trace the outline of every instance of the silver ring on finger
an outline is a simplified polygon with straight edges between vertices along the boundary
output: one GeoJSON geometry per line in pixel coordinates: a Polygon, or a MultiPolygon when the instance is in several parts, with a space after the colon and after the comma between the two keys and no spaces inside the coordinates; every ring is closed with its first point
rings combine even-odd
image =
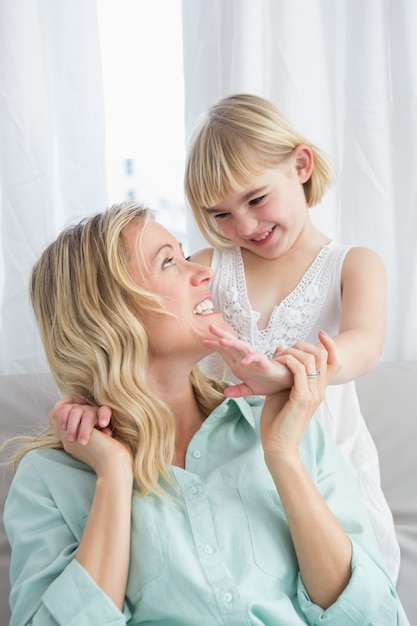
{"type": "Polygon", "coordinates": [[[306,375],[307,378],[316,378],[320,376],[320,370],[317,370],[311,373],[306,375]]]}

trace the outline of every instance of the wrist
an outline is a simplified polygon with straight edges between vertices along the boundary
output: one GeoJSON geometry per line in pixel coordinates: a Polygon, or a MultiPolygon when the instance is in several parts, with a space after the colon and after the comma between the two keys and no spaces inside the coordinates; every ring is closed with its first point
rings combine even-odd
{"type": "Polygon", "coordinates": [[[264,455],[265,463],[268,469],[273,476],[278,475],[287,475],[298,470],[303,465],[297,449],[289,449],[271,450],[264,450],[264,455]]]}
{"type": "Polygon", "coordinates": [[[115,455],[110,461],[108,458],[103,460],[103,464],[98,466],[96,470],[97,479],[105,482],[106,483],[121,483],[133,486],[133,466],[132,459],[129,453],[126,450],[126,454],[121,454],[115,455]]]}
{"type": "Polygon", "coordinates": [[[279,458],[275,455],[266,455],[265,460],[268,470],[274,482],[276,488],[284,505],[288,498],[290,499],[294,498],[299,501],[300,490],[300,486],[305,481],[306,471],[299,455],[295,453],[293,454],[284,454],[279,458]]]}
{"type": "Polygon", "coordinates": [[[116,502],[129,501],[133,490],[133,473],[128,471],[126,472],[120,470],[114,473],[104,473],[100,475],[97,475],[96,486],[96,492],[101,493],[103,497],[109,498],[113,503],[116,502]]]}

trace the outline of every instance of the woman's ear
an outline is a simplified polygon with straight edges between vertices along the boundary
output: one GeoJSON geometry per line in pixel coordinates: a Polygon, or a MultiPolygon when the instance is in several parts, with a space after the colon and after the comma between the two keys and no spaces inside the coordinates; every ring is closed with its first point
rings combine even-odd
{"type": "Polygon", "coordinates": [[[294,149],[293,153],[293,157],[296,170],[299,178],[299,182],[303,184],[308,181],[311,175],[314,165],[314,158],[312,149],[307,145],[301,144],[294,149]]]}

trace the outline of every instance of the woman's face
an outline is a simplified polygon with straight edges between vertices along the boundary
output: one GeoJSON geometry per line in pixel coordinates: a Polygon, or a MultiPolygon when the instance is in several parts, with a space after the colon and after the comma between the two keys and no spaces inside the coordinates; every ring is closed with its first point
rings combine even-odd
{"type": "Polygon", "coordinates": [[[166,229],[156,222],[149,222],[142,230],[138,220],[133,220],[123,231],[129,256],[129,268],[131,276],[138,286],[163,298],[167,310],[171,315],[160,313],[146,313],[140,316],[147,331],[151,354],[155,355],[160,354],[177,356],[190,350],[205,354],[209,351],[202,345],[202,340],[210,336],[209,323],[224,325],[221,314],[214,311],[208,286],[213,274],[210,268],[186,260],[181,245],[166,229]]]}

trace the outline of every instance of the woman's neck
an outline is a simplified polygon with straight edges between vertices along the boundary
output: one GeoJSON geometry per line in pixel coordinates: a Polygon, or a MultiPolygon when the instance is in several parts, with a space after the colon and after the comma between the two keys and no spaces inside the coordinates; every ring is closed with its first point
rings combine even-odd
{"type": "Polygon", "coordinates": [[[174,417],[175,425],[175,448],[173,464],[185,468],[185,457],[188,446],[193,436],[199,430],[207,415],[200,406],[196,398],[190,379],[190,375],[180,377],[178,370],[169,373],[161,376],[161,371],[158,367],[158,376],[152,376],[152,368],[150,368],[149,383],[155,395],[169,407],[174,417]]]}
{"type": "Polygon", "coordinates": [[[173,412],[175,423],[175,446],[173,464],[180,467],[185,468],[185,459],[189,444],[195,434],[200,428],[207,416],[198,403],[193,393],[187,397],[177,398],[172,402],[168,403],[173,412]]]}

